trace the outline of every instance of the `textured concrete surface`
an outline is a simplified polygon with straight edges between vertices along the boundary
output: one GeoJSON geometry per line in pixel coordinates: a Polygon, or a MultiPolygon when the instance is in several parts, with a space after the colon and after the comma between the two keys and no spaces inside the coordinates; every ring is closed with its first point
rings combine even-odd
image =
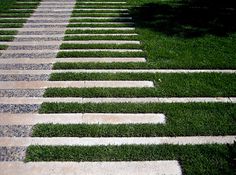
{"type": "Polygon", "coordinates": [[[150,98],[83,98],[79,97],[75,98],[74,97],[60,98],[49,98],[31,97],[23,98],[25,97],[19,98],[21,97],[15,98],[7,98],[4,97],[0,98],[1,103],[6,104],[40,104],[44,102],[59,102],[74,103],[72,102],[81,103],[208,103],[236,103],[235,99],[231,102],[230,97],[190,97],[183,98],[185,97],[173,98],[160,98],[156,97],[150,98]]]}
{"type": "Polygon", "coordinates": [[[2,175],[10,175],[8,174],[15,175],[21,174],[28,175],[40,175],[44,174],[51,175],[68,175],[83,174],[90,175],[94,174],[99,175],[154,175],[180,175],[182,174],[180,165],[179,165],[178,161],[163,160],[161,161],[153,161],[131,162],[36,162],[38,163],[32,162],[27,163],[19,162],[0,162],[0,168],[2,175]]]}
{"type": "Polygon", "coordinates": [[[166,118],[164,114],[156,114],[140,113],[134,114],[120,113],[84,113],[86,114],[79,113],[73,114],[68,113],[70,114],[0,114],[0,125],[33,125],[41,123],[66,124],[79,124],[83,123],[90,124],[148,124],[146,123],[153,124],[165,124],[166,120],[166,118]]]}
{"type": "Polygon", "coordinates": [[[0,147],[8,146],[17,147],[17,146],[21,147],[25,147],[31,145],[49,145],[53,146],[58,145],[64,145],[71,146],[75,145],[79,146],[83,146],[106,145],[131,145],[136,144],[145,145],[149,145],[156,144],[154,145],[165,144],[185,145],[188,144],[196,145],[203,144],[233,144],[236,140],[236,136],[193,136],[189,137],[85,137],[81,138],[75,137],[42,137],[2,137],[0,140],[0,147]]]}
{"type": "MultiPolygon", "coordinates": [[[[102,87],[112,87],[110,88],[117,87],[121,87],[119,88],[125,87],[129,88],[138,87],[154,87],[154,85],[152,81],[1,81],[0,84],[0,89],[9,89],[10,86],[13,89],[42,89],[56,87],[70,87],[83,88],[102,87]]],[[[33,76],[33,77],[38,75],[30,75],[33,76]]],[[[25,77],[24,75],[23,78],[25,77]]]]}

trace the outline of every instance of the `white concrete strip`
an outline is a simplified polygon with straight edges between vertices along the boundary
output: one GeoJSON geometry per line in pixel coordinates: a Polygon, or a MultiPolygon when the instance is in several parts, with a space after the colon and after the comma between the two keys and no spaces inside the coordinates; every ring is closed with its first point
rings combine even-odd
{"type": "Polygon", "coordinates": [[[64,50],[62,49],[58,51],[63,52],[143,52],[143,50],[139,49],[70,49],[64,50]]]}
{"type": "Polygon", "coordinates": [[[5,147],[21,147],[19,146],[26,147],[32,145],[39,145],[58,146],[62,145],[67,146],[95,146],[102,145],[106,146],[111,145],[131,145],[135,144],[140,145],[150,145],[154,144],[157,145],[166,144],[183,145],[190,144],[194,145],[207,144],[233,144],[236,140],[236,136],[188,136],[184,137],[98,137],[100,138],[92,137],[85,137],[81,138],[75,137],[50,137],[52,138],[44,137],[1,137],[0,142],[1,147],[7,146],[5,147]]]}
{"type": "Polygon", "coordinates": [[[169,175],[182,175],[181,167],[178,161],[170,160],[164,160],[160,161],[142,161],[134,162],[136,161],[122,162],[64,162],[31,162],[27,163],[19,162],[0,162],[0,167],[1,175],[18,175],[22,174],[27,175],[74,175],[78,174],[83,175],[138,175],[164,175],[162,174],[169,175]]]}
{"type": "MultiPolygon", "coordinates": [[[[65,36],[136,36],[139,34],[133,33],[129,34],[117,33],[115,34],[71,34],[59,35],[61,34],[51,35],[52,34],[45,35],[41,36],[43,35],[32,35],[18,34],[15,36],[13,37],[18,38],[33,38],[31,37],[35,38],[50,37],[61,37],[61,38],[65,36]]],[[[0,44],[4,44],[11,43],[13,42],[5,42],[0,41],[0,44]]],[[[6,37],[10,35],[1,35],[2,37],[6,37]]]]}
{"type": "Polygon", "coordinates": [[[221,103],[231,103],[229,97],[165,97],[161,98],[157,97],[148,97],[146,98],[83,98],[83,103],[221,103]]]}
{"type": "MultiPolygon", "coordinates": [[[[71,28],[67,28],[67,30],[105,30],[103,31],[110,30],[135,30],[135,28],[131,27],[69,27],[71,28]]],[[[63,28],[55,28],[57,29],[53,28],[0,28],[0,32],[2,30],[8,31],[11,30],[15,30],[20,32],[31,31],[58,31],[58,32],[66,30],[63,28]]]]}
{"type": "Polygon", "coordinates": [[[1,81],[0,84],[0,89],[10,89],[8,88],[15,89],[36,89],[55,88],[64,88],[68,87],[85,88],[99,87],[110,88],[121,88],[125,87],[128,88],[132,88],[137,87],[135,88],[148,87],[154,87],[154,85],[152,81],[1,81]]]}
{"type": "Polygon", "coordinates": [[[10,114],[0,113],[0,125],[32,125],[49,123],[58,124],[165,124],[166,122],[166,118],[164,114],[146,113],[139,113],[135,114],[127,113],[84,113],[55,114],[10,114]]]}
{"type": "Polygon", "coordinates": [[[0,97],[0,103],[3,104],[41,104],[45,102],[54,103],[54,102],[63,103],[236,103],[236,100],[232,101],[231,102],[230,97],[179,97],[172,98],[166,97],[160,98],[156,97],[138,98],[86,98],[76,97],[56,98],[51,98],[31,97],[9,97],[11,98],[5,97],[0,97]]]}
{"type": "Polygon", "coordinates": [[[87,7],[89,8],[75,8],[74,11],[129,11],[129,9],[124,9],[126,8],[123,9],[119,9],[113,8],[105,9],[107,8],[102,9],[98,8],[100,9],[91,8],[87,7]]]}
{"type": "Polygon", "coordinates": [[[104,62],[108,63],[117,62],[146,62],[146,59],[141,57],[87,57],[85,58],[54,58],[56,59],[50,58],[31,59],[29,58],[16,58],[0,59],[0,64],[47,64],[59,62],[75,63],[78,62],[104,62]]]}
{"type": "MultiPolygon", "coordinates": [[[[46,53],[44,54],[50,53],[67,52],[126,52],[124,53],[131,52],[143,52],[143,50],[139,49],[75,49],[59,50],[45,50],[47,49],[43,50],[31,50],[25,49],[27,50],[15,50],[14,49],[14,54],[29,53],[36,53],[34,54],[42,53],[46,53]]],[[[12,54],[13,52],[13,51],[10,47],[9,49],[3,51],[4,54],[12,54]]]]}
{"type": "Polygon", "coordinates": [[[96,2],[97,1],[93,2],[87,1],[89,2],[80,1],[82,2],[78,2],[78,4],[124,4],[128,3],[123,1],[124,2],[121,1],[120,3],[119,1],[115,2],[108,2],[104,1],[96,2]]]}
{"type": "Polygon", "coordinates": [[[233,103],[236,103],[236,97],[230,97],[230,101],[233,103]]]}
{"type": "Polygon", "coordinates": [[[104,19],[119,20],[132,20],[132,17],[71,17],[70,20],[79,19],[104,19]]]}
{"type": "MultiPolygon", "coordinates": [[[[125,69],[127,70],[121,69],[64,69],[62,70],[2,70],[0,71],[0,75],[11,75],[13,74],[18,75],[22,74],[22,75],[26,74],[37,75],[45,74],[58,73],[64,73],[68,72],[75,73],[182,73],[220,73],[235,74],[236,72],[236,70],[220,70],[222,69],[216,70],[191,70],[185,69],[187,70],[181,69],[175,69],[171,70],[165,69],[153,69],[149,70],[137,69],[125,69]]],[[[1,60],[0,62],[1,64],[1,60]]]]}
{"type": "MultiPolygon", "coordinates": [[[[40,42],[40,43],[37,41],[22,41],[4,42],[0,42],[0,44],[4,44],[14,46],[20,46],[25,45],[23,46],[29,45],[27,46],[38,45],[57,45],[61,43],[70,44],[140,44],[140,41],[128,40],[83,40],[75,41],[71,40],[73,41],[48,41],[40,42]]],[[[45,36],[46,38],[48,37],[46,36],[45,36]]],[[[31,37],[26,37],[29,38],[31,37]]]]}

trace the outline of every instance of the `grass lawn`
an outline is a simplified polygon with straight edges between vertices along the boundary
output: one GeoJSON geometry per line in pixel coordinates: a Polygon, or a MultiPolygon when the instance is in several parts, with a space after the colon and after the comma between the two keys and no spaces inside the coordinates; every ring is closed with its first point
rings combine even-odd
{"type": "Polygon", "coordinates": [[[211,96],[215,97],[220,96],[236,96],[236,78],[234,74],[209,73],[181,74],[174,74],[146,73],[101,73],[53,73],[50,77],[50,81],[70,81],[93,80],[142,80],[153,81],[155,85],[155,88],[51,88],[46,90],[44,96],[53,97],[68,97],[66,96],[75,97],[164,97],[186,97],[193,96],[202,97],[211,96]]]}
{"type": "MultiPolygon", "coordinates": [[[[147,54],[147,63],[92,63],[73,63],[73,66],[70,64],[59,63],[54,65],[54,69],[72,68],[76,68],[80,69],[85,67],[89,69],[95,68],[99,69],[110,68],[130,68],[138,69],[142,68],[146,69],[153,68],[171,68],[175,69],[179,68],[190,69],[236,69],[236,26],[233,20],[236,16],[235,10],[230,10],[227,1],[222,5],[216,2],[212,3],[209,1],[204,2],[202,1],[184,1],[175,1],[171,0],[167,1],[155,0],[128,0],[129,10],[135,24],[136,29],[135,32],[139,34],[138,39],[142,42],[144,50],[147,54]]],[[[83,5],[87,7],[99,7],[92,5],[83,5]]],[[[96,21],[93,19],[85,19],[85,21],[96,21]]],[[[78,20],[70,20],[74,22],[78,20]]],[[[106,21],[113,21],[111,20],[103,20],[106,21]]],[[[79,36],[77,39],[81,39],[79,36]]]]}
{"type": "Polygon", "coordinates": [[[109,112],[113,113],[164,113],[167,118],[166,124],[133,124],[125,125],[127,124],[112,125],[104,124],[100,125],[96,124],[91,125],[83,124],[72,124],[68,125],[54,124],[40,124],[35,126],[33,130],[33,136],[38,137],[145,137],[168,136],[187,136],[210,135],[236,135],[236,119],[234,115],[236,111],[235,104],[219,103],[214,104],[210,103],[167,104],[157,104],[153,103],[147,104],[133,104],[129,103],[113,104],[93,104],[89,103],[85,104],[69,103],[44,103],[39,111],[42,113],[103,113],[109,112]]]}
{"type": "MultiPolygon", "coordinates": [[[[27,18],[32,14],[33,10],[11,10],[14,9],[26,9],[30,8],[31,9],[35,9],[39,3],[40,0],[31,0],[27,1],[11,0],[1,0],[0,3],[0,29],[0,41],[12,41],[17,33],[17,31],[8,31],[3,29],[6,28],[19,28],[23,27],[23,23],[27,22],[25,21],[27,20],[23,18],[27,18]],[[21,18],[23,19],[14,19],[16,18],[21,18]],[[20,2],[25,2],[23,3],[18,3],[20,2]],[[34,3],[29,3],[31,2],[36,2],[34,3]],[[10,19],[5,19],[7,18],[12,18],[10,19]],[[7,35],[9,36],[4,36],[7,35]]],[[[0,50],[5,50],[9,46],[5,45],[1,45],[0,48],[0,50]]]]}
{"type": "Polygon", "coordinates": [[[222,174],[233,175],[235,171],[235,163],[236,149],[235,145],[217,145],[213,144],[211,145],[187,145],[183,146],[173,145],[151,145],[147,146],[135,145],[111,146],[89,146],[91,147],[83,146],[30,146],[27,150],[26,157],[26,161],[79,161],[77,162],[84,161],[140,161],[163,160],[179,160],[181,164],[182,168],[183,174],[189,175],[198,174],[216,174],[220,175],[222,174]]]}

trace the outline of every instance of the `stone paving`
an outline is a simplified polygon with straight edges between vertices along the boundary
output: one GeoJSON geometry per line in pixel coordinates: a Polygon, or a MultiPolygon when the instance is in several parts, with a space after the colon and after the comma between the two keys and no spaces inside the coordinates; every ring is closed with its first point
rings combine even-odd
{"type": "MultiPolygon", "coordinates": [[[[88,16],[78,17],[71,17],[72,11],[75,5],[75,0],[42,0],[41,3],[24,25],[24,28],[9,28],[4,30],[17,30],[18,32],[14,41],[10,42],[0,42],[2,44],[9,44],[8,49],[1,52],[0,61],[0,102],[0,162],[0,169],[3,175],[8,174],[74,174],[79,172],[83,174],[176,174],[182,174],[179,162],[175,160],[128,162],[86,162],[82,163],[70,162],[54,162],[24,163],[26,148],[31,145],[49,145],[53,146],[58,145],[83,145],[87,146],[96,145],[123,145],[138,144],[143,145],[158,144],[175,144],[179,145],[192,144],[209,144],[213,143],[224,144],[228,143],[231,144],[235,141],[235,136],[209,136],[175,137],[98,137],[84,138],[54,137],[50,138],[44,137],[30,137],[32,133],[32,129],[35,125],[40,123],[67,124],[116,124],[166,124],[166,118],[165,114],[159,113],[141,113],[137,114],[119,113],[96,113],[38,114],[38,110],[43,102],[55,102],[100,103],[120,103],[124,102],[137,103],[182,103],[205,102],[215,103],[219,102],[226,103],[236,103],[235,97],[212,97],[170,98],[166,97],[160,98],[43,98],[44,89],[52,87],[74,87],[78,88],[105,87],[136,88],[143,87],[154,88],[154,82],[148,81],[48,81],[51,73],[65,72],[106,73],[132,72],[167,73],[199,73],[203,72],[208,73],[216,72],[221,73],[236,73],[236,70],[185,70],[181,69],[173,70],[130,70],[126,69],[112,70],[107,69],[101,70],[51,70],[53,63],[60,62],[99,62],[103,63],[118,62],[146,62],[145,57],[79,57],[57,58],[61,43],[70,44],[134,44],[141,45],[140,41],[132,40],[89,40],[63,41],[66,30],[104,31],[108,30],[129,31],[134,31],[135,27],[66,27],[69,23],[69,19],[100,19],[125,20],[125,22],[84,22],[83,24],[91,25],[94,24],[121,24],[134,25],[127,9],[117,9],[126,17],[92,17],[88,16]]],[[[131,49],[61,49],[60,52],[99,52],[103,51],[108,52],[119,52],[124,53],[129,52],[142,53],[143,49],[131,49]]],[[[136,36],[136,33],[123,32],[115,34],[66,34],[66,36],[136,36]]],[[[96,10],[82,7],[96,2],[90,1],[85,2],[78,11],[79,11],[96,10]]],[[[97,2],[99,4],[103,4],[123,5],[127,3],[123,1],[117,2],[97,2]]],[[[97,10],[118,10],[114,9],[101,8],[97,10]]],[[[69,24],[78,24],[73,22],[69,24]]],[[[114,13],[107,13],[111,15],[114,13]]]]}

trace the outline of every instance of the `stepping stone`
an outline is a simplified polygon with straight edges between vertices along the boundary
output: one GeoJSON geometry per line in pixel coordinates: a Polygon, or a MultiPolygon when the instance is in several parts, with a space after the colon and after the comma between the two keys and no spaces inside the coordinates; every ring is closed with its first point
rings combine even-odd
{"type": "Polygon", "coordinates": [[[233,144],[236,140],[236,135],[231,136],[197,136],[175,137],[85,137],[81,138],[75,137],[2,137],[0,140],[0,147],[26,147],[31,145],[58,146],[93,146],[104,145],[102,146],[115,145],[119,146],[122,145],[132,145],[136,144],[141,145],[160,145],[164,144],[183,145],[189,144],[193,145],[212,144],[233,144]]]}
{"type": "Polygon", "coordinates": [[[28,97],[26,98],[22,97],[14,98],[15,97],[9,98],[1,97],[0,99],[0,103],[3,104],[42,104],[43,102],[47,102],[51,103],[55,102],[68,103],[236,103],[236,100],[231,97],[220,97],[222,98],[216,97],[190,97],[182,98],[184,97],[174,98],[167,98],[169,97],[163,98],[154,97],[148,98],[150,97],[142,98],[89,98],[75,97],[57,98],[53,97],[53,98],[28,97]]]}
{"type": "Polygon", "coordinates": [[[67,175],[82,174],[111,175],[109,174],[116,175],[141,175],[154,174],[159,175],[163,174],[168,175],[180,175],[182,174],[180,165],[178,161],[172,160],[173,161],[167,160],[163,160],[161,161],[150,161],[128,162],[31,162],[27,163],[19,162],[0,162],[0,168],[2,175],[10,175],[8,174],[15,175],[21,174],[28,175],[40,175],[44,174],[51,175],[60,174],[67,175]]]}
{"type": "Polygon", "coordinates": [[[30,74],[34,75],[41,74],[62,73],[70,72],[71,73],[182,73],[224,73],[235,74],[236,72],[236,70],[220,70],[222,69],[216,70],[218,69],[210,70],[206,70],[202,69],[196,70],[188,70],[176,69],[172,70],[162,69],[65,69],[61,70],[1,70],[0,74],[2,75],[19,74],[30,74]]]}
{"type": "Polygon", "coordinates": [[[73,63],[80,62],[99,62],[103,63],[120,62],[124,62],[122,63],[129,62],[146,62],[146,59],[141,57],[102,57],[87,57],[85,58],[42,58],[38,59],[24,58],[16,58],[0,59],[1,64],[24,64],[46,64],[60,62],[65,62],[70,63],[75,62],[73,63]]]}
{"type": "Polygon", "coordinates": [[[12,90],[13,89],[41,89],[50,88],[71,87],[84,88],[101,87],[120,88],[124,87],[128,88],[132,88],[137,87],[135,88],[148,87],[154,87],[154,85],[152,81],[28,81],[5,81],[3,82],[4,81],[0,82],[0,89],[9,89],[10,86],[12,90]]]}
{"type": "Polygon", "coordinates": [[[87,113],[83,114],[81,113],[77,113],[75,114],[0,114],[0,125],[33,125],[45,123],[62,124],[165,124],[166,120],[166,118],[164,114],[155,114],[149,113],[151,114],[145,113],[130,114],[124,113],[126,114],[120,113],[87,113]]]}

